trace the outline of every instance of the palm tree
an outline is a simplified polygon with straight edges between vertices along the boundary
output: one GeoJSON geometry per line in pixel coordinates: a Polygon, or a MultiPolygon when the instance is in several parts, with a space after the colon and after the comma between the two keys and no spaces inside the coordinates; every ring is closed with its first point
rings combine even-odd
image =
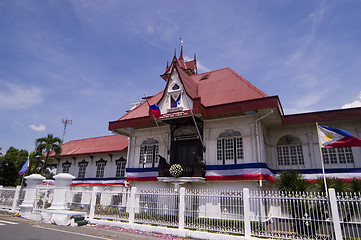
{"type": "Polygon", "coordinates": [[[39,170],[39,174],[40,174],[44,173],[46,168],[49,164],[53,162],[54,158],[49,156],[51,152],[54,152],[56,158],[60,155],[61,151],[61,144],[62,142],[60,138],[56,137],[55,138],[52,134],[48,134],[47,137],[40,138],[36,139],[35,144],[36,145],[35,154],[37,156],[41,156],[44,160],[39,170]]]}

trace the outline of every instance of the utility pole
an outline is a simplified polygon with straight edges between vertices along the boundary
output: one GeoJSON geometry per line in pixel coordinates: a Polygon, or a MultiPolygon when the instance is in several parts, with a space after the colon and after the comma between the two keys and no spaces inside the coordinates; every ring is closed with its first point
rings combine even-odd
{"type": "Polygon", "coordinates": [[[61,121],[64,125],[64,127],[62,139],[62,144],[64,142],[64,138],[66,133],[66,129],[67,125],[72,124],[72,120],[64,119],[61,120],[61,121]]]}

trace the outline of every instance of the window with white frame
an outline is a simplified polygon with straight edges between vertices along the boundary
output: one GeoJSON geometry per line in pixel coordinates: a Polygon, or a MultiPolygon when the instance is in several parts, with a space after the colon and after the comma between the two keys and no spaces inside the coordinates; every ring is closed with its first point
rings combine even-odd
{"type": "Polygon", "coordinates": [[[281,137],[277,143],[277,154],[278,164],[279,166],[300,165],[304,165],[304,161],[302,145],[300,141],[297,137],[289,135],[284,135],[286,136],[281,137]]]}
{"type": "Polygon", "coordinates": [[[99,159],[101,160],[96,161],[96,168],[97,166],[96,173],[96,178],[100,178],[104,177],[104,171],[106,163],[107,162],[103,159],[99,159]]]}
{"type": "Polygon", "coordinates": [[[145,140],[142,145],[140,151],[140,157],[139,162],[144,168],[146,165],[147,164],[151,164],[153,168],[154,166],[155,168],[155,164],[158,163],[159,142],[155,139],[151,138],[146,140],[145,140]]]}
{"type": "Polygon", "coordinates": [[[69,161],[65,161],[67,162],[62,163],[62,173],[69,173],[69,170],[71,166],[71,163],[69,161]]]}
{"type": "Polygon", "coordinates": [[[125,175],[126,164],[126,160],[122,157],[120,159],[116,160],[116,177],[124,177],[125,175]]]}
{"type": "Polygon", "coordinates": [[[354,159],[351,147],[345,147],[343,148],[322,148],[322,152],[323,160],[325,164],[339,164],[354,163],[354,159]]]}
{"type": "Polygon", "coordinates": [[[228,163],[231,164],[236,164],[241,160],[243,159],[243,142],[242,137],[239,131],[233,130],[226,130],[220,134],[217,140],[217,160],[221,162],[224,165],[228,163]]]}
{"type": "Polygon", "coordinates": [[[78,174],[78,178],[85,178],[86,170],[88,163],[87,161],[83,160],[82,161],[78,163],[79,170],[78,174]]]}

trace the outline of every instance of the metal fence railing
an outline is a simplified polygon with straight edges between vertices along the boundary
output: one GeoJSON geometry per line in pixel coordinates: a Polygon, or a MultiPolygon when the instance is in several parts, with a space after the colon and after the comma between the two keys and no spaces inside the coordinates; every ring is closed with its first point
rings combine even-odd
{"type": "Polygon", "coordinates": [[[19,207],[22,203],[24,199],[25,193],[26,190],[20,187],[21,186],[15,187],[6,187],[0,186],[0,210],[14,212],[19,210],[19,207]]]}
{"type": "Polygon", "coordinates": [[[52,185],[40,185],[36,187],[36,195],[33,207],[33,212],[39,212],[50,207],[52,203],[53,199],[54,191],[54,186],[52,185]]]}
{"type": "Polygon", "coordinates": [[[337,198],[338,208],[342,231],[343,239],[361,239],[361,192],[355,193],[338,193],[337,198]]]}
{"type": "Polygon", "coordinates": [[[94,216],[95,218],[113,220],[124,221],[128,221],[129,214],[127,211],[127,205],[129,196],[129,192],[127,188],[114,189],[112,188],[107,188],[100,191],[95,191],[96,203],[95,201],[94,216]]]}
{"type": "MultiPolygon", "coordinates": [[[[246,188],[237,190],[225,188],[221,189],[177,188],[161,188],[157,189],[117,186],[98,187],[86,186],[74,186],[65,191],[65,204],[70,210],[87,212],[90,220],[99,219],[144,224],[155,226],[169,227],[182,230],[201,231],[239,236],[247,238],[255,237],[277,239],[326,239],[347,240],[361,239],[361,193],[336,193],[334,189],[329,189],[327,195],[317,192],[250,191],[246,188]]],[[[14,211],[24,198],[23,192],[20,187],[14,188],[0,187],[0,208],[14,211]]],[[[51,206],[56,190],[53,186],[40,185],[36,189],[33,211],[38,212],[51,206]]],[[[27,196],[26,203],[31,202],[27,196]]]]}
{"type": "Polygon", "coordinates": [[[66,193],[65,202],[66,200],[66,205],[70,210],[75,211],[80,211],[89,213],[90,211],[91,202],[92,196],[92,187],[86,186],[79,187],[77,186],[75,187],[71,187],[66,193]]]}
{"type": "Polygon", "coordinates": [[[255,210],[251,212],[251,229],[252,235],[264,237],[286,239],[334,239],[332,222],[330,220],[330,207],[327,197],[320,193],[315,193],[309,192],[305,193],[289,192],[262,192],[254,191],[250,193],[250,200],[251,208],[255,210]]]}
{"type": "Polygon", "coordinates": [[[151,190],[146,190],[138,191],[135,195],[136,202],[134,212],[134,222],[141,223],[154,224],[164,226],[178,227],[178,193],[173,190],[175,189],[153,189],[151,190]]]}
{"type": "Polygon", "coordinates": [[[244,234],[244,220],[243,197],[242,190],[231,190],[215,189],[209,190],[187,189],[185,195],[185,228],[197,230],[201,230],[224,233],[240,234],[244,234]]]}

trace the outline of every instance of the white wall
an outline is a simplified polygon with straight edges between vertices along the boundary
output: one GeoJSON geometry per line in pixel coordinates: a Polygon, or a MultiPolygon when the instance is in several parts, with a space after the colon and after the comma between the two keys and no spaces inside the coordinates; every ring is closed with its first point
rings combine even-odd
{"type": "Polygon", "coordinates": [[[61,157],[61,159],[58,163],[58,173],[62,173],[63,167],[62,169],[62,164],[67,161],[71,163],[71,166],[69,170],[69,174],[74,175],[72,176],[78,177],[79,168],[77,164],[83,160],[88,161],[88,165],[86,169],[85,178],[95,178],[96,176],[96,161],[100,160],[102,158],[106,161],[107,161],[105,166],[104,173],[104,177],[115,177],[116,175],[116,160],[120,159],[122,156],[125,160],[127,157],[127,153],[125,152],[121,152],[117,153],[112,153],[112,158],[110,157],[108,153],[102,154],[92,154],[93,158],[93,160],[92,161],[90,155],[82,155],[76,156],[76,160],[74,161],[73,157],[68,156],[66,157],[61,157]]]}

